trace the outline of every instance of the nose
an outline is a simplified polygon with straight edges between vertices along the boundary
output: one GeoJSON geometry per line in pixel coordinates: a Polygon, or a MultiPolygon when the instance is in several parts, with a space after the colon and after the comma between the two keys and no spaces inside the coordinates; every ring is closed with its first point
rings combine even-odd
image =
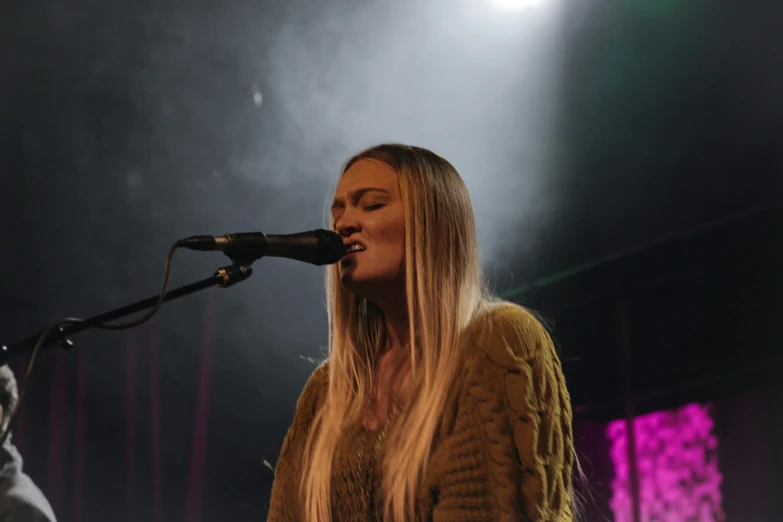
{"type": "Polygon", "coordinates": [[[344,238],[346,238],[359,231],[361,227],[354,213],[351,209],[345,209],[345,210],[335,223],[335,229],[338,234],[344,238]]]}

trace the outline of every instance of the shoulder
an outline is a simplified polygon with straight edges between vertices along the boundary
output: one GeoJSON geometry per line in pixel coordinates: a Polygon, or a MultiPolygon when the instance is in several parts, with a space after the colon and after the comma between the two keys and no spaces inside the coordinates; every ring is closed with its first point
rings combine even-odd
{"type": "Polygon", "coordinates": [[[310,417],[314,416],[326,395],[328,389],[329,379],[329,363],[326,359],[316,368],[308,379],[303,389],[297,402],[297,410],[298,414],[310,417]]]}
{"type": "Polygon", "coordinates": [[[329,377],[329,360],[327,359],[321,362],[315,369],[310,376],[304,388],[303,393],[313,393],[328,385],[329,377]]]}
{"type": "Polygon", "coordinates": [[[506,302],[497,302],[489,305],[475,318],[465,332],[464,345],[465,362],[459,385],[461,389],[457,405],[467,412],[462,418],[462,425],[454,432],[460,440],[472,436],[478,445],[487,449],[485,490],[491,491],[496,503],[496,519],[502,518],[532,520],[569,520],[567,502],[573,458],[572,411],[568,391],[553,341],[544,325],[533,313],[518,305],[506,302]],[[520,513],[520,498],[525,514],[520,513]]]}
{"type": "Polygon", "coordinates": [[[30,477],[23,473],[18,473],[15,477],[13,484],[5,493],[4,509],[2,511],[2,521],[7,522],[56,522],[53,511],[46,498],[30,477]]]}
{"type": "Polygon", "coordinates": [[[2,513],[3,521],[6,522],[56,522],[52,514],[51,518],[41,509],[30,504],[19,502],[17,502],[10,505],[8,509],[2,513]]]}
{"type": "Polygon", "coordinates": [[[284,440],[281,452],[281,458],[290,453],[291,449],[301,447],[318,412],[324,402],[328,388],[328,362],[324,361],[313,372],[306,383],[297,401],[294,417],[284,440]]]}
{"type": "Polygon", "coordinates": [[[467,354],[467,363],[482,363],[488,362],[497,367],[512,370],[539,357],[556,357],[553,340],[540,320],[531,312],[519,305],[509,302],[501,301],[488,304],[482,312],[477,316],[466,330],[467,354]]]}
{"type": "Polygon", "coordinates": [[[329,363],[328,359],[320,363],[316,369],[312,373],[308,379],[303,389],[298,402],[299,406],[305,405],[317,400],[325,393],[328,388],[329,378],[329,363]]]}
{"type": "Polygon", "coordinates": [[[517,430],[519,419],[527,419],[531,416],[537,416],[537,422],[555,422],[562,433],[569,433],[572,416],[570,396],[560,360],[553,341],[544,325],[533,313],[514,303],[499,302],[494,304],[475,319],[468,333],[462,377],[467,393],[464,398],[495,405],[491,409],[507,409],[513,420],[515,432],[521,447],[526,447],[517,434],[526,432],[517,430]]]}

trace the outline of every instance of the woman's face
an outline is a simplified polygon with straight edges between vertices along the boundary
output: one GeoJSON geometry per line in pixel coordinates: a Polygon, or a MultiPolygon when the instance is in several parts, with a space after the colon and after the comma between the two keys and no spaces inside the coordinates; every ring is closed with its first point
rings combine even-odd
{"type": "Polygon", "coordinates": [[[359,159],[343,175],[337,187],[332,212],[336,230],[349,248],[349,253],[340,261],[339,270],[342,285],[357,296],[373,301],[387,298],[383,293],[404,288],[404,252],[405,230],[403,206],[396,172],[384,162],[374,159],[359,159]],[[358,248],[357,252],[351,252],[351,248],[358,248]]]}

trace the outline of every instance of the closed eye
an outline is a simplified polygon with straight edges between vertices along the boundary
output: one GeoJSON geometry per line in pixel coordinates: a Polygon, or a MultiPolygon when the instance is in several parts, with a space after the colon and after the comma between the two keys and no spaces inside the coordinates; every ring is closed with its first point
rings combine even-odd
{"type": "Polygon", "coordinates": [[[383,207],[385,205],[381,204],[374,204],[372,205],[364,206],[365,210],[371,211],[379,209],[383,207]]]}

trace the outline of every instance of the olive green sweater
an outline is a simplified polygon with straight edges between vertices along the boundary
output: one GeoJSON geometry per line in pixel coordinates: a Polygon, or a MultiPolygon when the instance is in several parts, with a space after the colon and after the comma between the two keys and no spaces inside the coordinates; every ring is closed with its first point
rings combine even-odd
{"type": "MultiPolygon", "coordinates": [[[[464,362],[453,393],[449,396],[426,470],[417,490],[416,520],[437,522],[544,521],[570,522],[573,518],[570,501],[573,460],[572,409],[560,362],[550,337],[537,320],[520,306],[505,303],[478,317],[463,335],[464,362]]],[[[327,362],[316,370],[306,385],[297,405],[296,414],[284,442],[276,470],[268,522],[304,522],[299,490],[302,468],[302,452],[312,419],[322,405],[327,391],[329,375],[327,362]]],[[[334,459],[332,507],[334,522],[362,520],[362,498],[356,478],[357,450],[363,427],[357,426],[345,433],[334,459]]],[[[382,488],[377,487],[370,519],[380,521],[383,504],[382,488]]],[[[372,448],[378,434],[370,434],[365,447],[372,448]]]]}

